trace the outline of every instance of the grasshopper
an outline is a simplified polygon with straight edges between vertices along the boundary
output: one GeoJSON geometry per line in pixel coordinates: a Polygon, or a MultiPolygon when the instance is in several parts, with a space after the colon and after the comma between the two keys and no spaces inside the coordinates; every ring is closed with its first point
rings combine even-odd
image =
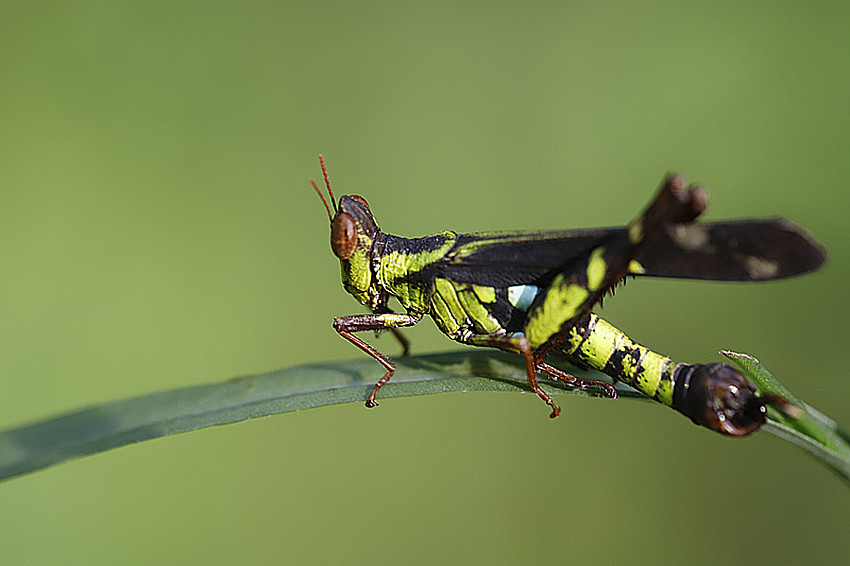
{"type": "Polygon", "coordinates": [[[389,330],[398,338],[406,355],[409,345],[398,329],[414,325],[429,314],[443,334],[465,345],[495,348],[524,356],[528,385],[550,408],[550,417],[557,417],[561,410],[538,383],[538,373],[582,391],[594,386],[613,399],[618,395],[610,383],[579,379],[545,361],[549,354],[563,357],[578,366],[594,368],[689,417],[695,423],[729,436],[745,436],[765,424],[767,404],[791,415],[799,412],[779,395],[758,393],[756,386],[726,363],[694,364],[676,362],[637,343],[592,312],[592,308],[626,276],[650,276],[725,281],[765,281],[791,277],[818,269],[825,262],[826,252],[804,229],[783,218],[696,223],[708,204],[707,191],[674,174],[668,175],[648,207],[626,227],[552,231],[456,233],[448,230],[420,238],[406,238],[381,232],[366,200],[358,195],[342,196],[337,203],[333,194],[323,156],[319,156],[330,205],[313,179],[309,179],[326,208],[331,226],[331,249],[340,261],[343,288],[372,313],[335,317],[333,327],[337,333],[381,364],[387,372],[374,386],[364,404],[375,408],[378,391],[394,376],[393,361],[354,333],[389,330]],[[394,296],[406,312],[397,314],[387,304],[394,296]]]}

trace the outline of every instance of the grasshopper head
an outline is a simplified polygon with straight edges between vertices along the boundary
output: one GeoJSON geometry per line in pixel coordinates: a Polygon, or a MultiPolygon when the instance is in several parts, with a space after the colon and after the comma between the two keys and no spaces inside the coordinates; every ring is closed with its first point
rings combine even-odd
{"type": "Polygon", "coordinates": [[[326,207],[331,225],[331,247],[333,252],[340,260],[343,287],[360,302],[374,308],[378,304],[373,304],[378,293],[371,289],[373,281],[370,263],[372,246],[379,229],[365,199],[358,195],[350,195],[342,196],[337,204],[332,193],[323,157],[319,155],[326,184],[333,208],[333,212],[313,179],[310,180],[326,207]]]}
{"type": "Polygon", "coordinates": [[[372,276],[370,263],[372,246],[379,229],[364,198],[357,195],[341,196],[337,211],[331,222],[331,247],[334,254],[340,259],[342,280],[345,289],[363,304],[371,304],[369,291],[372,284],[372,276]]]}

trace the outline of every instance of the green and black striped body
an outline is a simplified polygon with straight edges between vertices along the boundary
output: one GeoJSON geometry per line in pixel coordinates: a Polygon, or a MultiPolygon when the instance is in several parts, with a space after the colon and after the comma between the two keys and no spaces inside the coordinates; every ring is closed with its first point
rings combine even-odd
{"type": "MultiPolygon", "coordinates": [[[[498,287],[450,280],[438,275],[441,262],[450,263],[466,250],[465,241],[487,239],[483,234],[460,235],[448,232],[421,239],[407,239],[389,235],[377,274],[382,286],[392,295],[397,297],[408,313],[417,316],[430,315],[443,333],[462,344],[489,345],[493,337],[517,338],[525,335],[533,349],[543,344],[549,334],[537,330],[542,316],[530,317],[533,306],[542,303],[538,298],[549,281],[498,287]],[[432,260],[416,270],[416,258],[425,253],[432,260]],[[528,335],[541,337],[531,341],[528,335]]],[[[725,383],[731,380],[755,395],[755,388],[727,364],[692,364],[678,363],[639,344],[592,312],[580,319],[552,350],[580,366],[593,368],[688,416],[697,423],[722,432],[739,435],[739,431],[761,421],[757,406],[735,420],[739,408],[725,418],[718,418],[714,411],[706,411],[703,396],[713,391],[711,384],[721,376],[725,383]],[[699,387],[688,388],[694,375],[700,376],[699,387]]],[[[592,284],[585,280],[565,293],[567,300],[560,304],[553,324],[560,324],[576,312],[586,294],[582,291],[592,284]]],[[[602,258],[602,250],[595,250],[588,257],[602,258]]],[[[498,347],[513,351],[509,342],[498,347]]],[[[640,274],[640,265],[636,262],[631,265],[640,274]]]]}
{"type": "Polygon", "coordinates": [[[816,270],[824,261],[825,253],[804,230],[783,219],[738,221],[700,224],[694,222],[708,202],[705,192],[697,187],[686,188],[682,177],[669,176],[648,208],[628,227],[546,232],[498,232],[463,234],[447,231],[413,240],[381,232],[364,198],[354,195],[342,196],[337,206],[324,173],[335,212],[327,206],[331,224],[331,246],[340,261],[344,288],[373,312],[335,318],[334,327],[342,336],[383,365],[387,371],[366,400],[367,406],[376,406],[375,395],[391,377],[395,367],[388,358],[353,333],[391,329],[407,347],[397,330],[431,316],[442,333],[461,343],[500,349],[525,356],[530,388],[551,406],[553,418],[560,410],[537,383],[537,372],[580,388],[595,384],[615,397],[613,386],[599,382],[583,382],[543,361],[552,352],[583,366],[592,367],[683,413],[699,424],[728,435],[747,435],[765,423],[765,404],[773,402],[766,396],[759,396],[754,385],[727,364],[679,364],[638,344],[590,311],[625,276],[654,276],[733,281],[772,280],[816,270]],[[394,313],[388,306],[389,297],[395,297],[406,313],[394,313]]]}

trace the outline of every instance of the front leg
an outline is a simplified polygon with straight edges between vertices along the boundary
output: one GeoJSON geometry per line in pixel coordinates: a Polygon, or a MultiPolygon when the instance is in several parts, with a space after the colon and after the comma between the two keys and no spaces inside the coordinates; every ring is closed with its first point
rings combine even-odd
{"type": "Polygon", "coordinates": [[[377,361],[387,370],[385,374],[375,385],[365,404],[369,408],[377,406],[375,399],[378,390],[387,383],[394,373],[396,367],[387,357],[372,346],[353,334],[354,332],[369,331],[391,330],[416,324],[421,319],[421,315],[398,314],[394,313],[373,313],[338,317],[334,319],[333,328],[344,338],[377,361]]]}

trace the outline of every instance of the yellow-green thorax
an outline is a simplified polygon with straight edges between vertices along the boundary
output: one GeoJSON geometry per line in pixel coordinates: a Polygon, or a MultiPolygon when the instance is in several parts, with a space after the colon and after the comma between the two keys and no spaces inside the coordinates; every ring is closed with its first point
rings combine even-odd
{"type": "Polygon", "coordinates": [[[429,236],[413,239],[381,234],[385,239],[377,259],[377,267],[376,272],[378,283],[386,292],[397,297],[402,306],[411,313],[426,314],[430,312],[430,302],[439,262],[453,249],[458,235],[450,230],[429,236]]]}

